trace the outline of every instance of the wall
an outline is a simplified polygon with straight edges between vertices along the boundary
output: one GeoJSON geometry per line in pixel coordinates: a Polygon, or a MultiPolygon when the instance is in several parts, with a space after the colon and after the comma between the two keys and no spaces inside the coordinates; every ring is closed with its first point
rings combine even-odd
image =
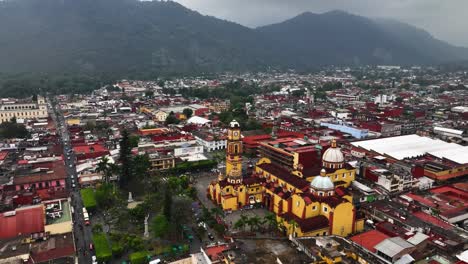
{"type": "Polygon", "coordinates": [[[42,182],[42,187],[40,187],[39,182],[30,184],[26,183],[24,184],[20,184],[16,185],[16,191],[17,191],[21,190],[21,186],[23,186],[23,189],[28,189],[32,186],[33,186],[37,189],[46,189],[52,187],[64,187],[65,185],[65,179],[61,179],[59,180],[57,180],[58,182],[59,181],[60,185],[57,185],[55,180],[51,181],[48,181],[49,185],[47,187],[46,185],[46,181],[42,182]]]}
{"type": "Polygon", "coordinates": [[[332,234],[340,236],[346,236],[352,233],[353,219],[353,208],[354,208],[352,204],[348,202],[349,203],[343,203],[337,206],[333,211],[332,234]]]}

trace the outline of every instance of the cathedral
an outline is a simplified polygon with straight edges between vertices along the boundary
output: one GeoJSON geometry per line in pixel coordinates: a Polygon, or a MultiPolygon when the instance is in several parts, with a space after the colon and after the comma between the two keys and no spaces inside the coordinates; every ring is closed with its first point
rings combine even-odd
{"type": "Polygon", "coordinates": [[[364,217],[357,211],[352,202],[352,196],[348,189],[355,177],[355,169],[347,164],[342,153],[335,140],[331,141],[331,146],[323,152],[320,146],[309,144],[307,139],[293,138],[274,139],[260,143],[259,151],[261,156],[252,175],[242,175],[242,142],[240,124],[233,119],[228,130],[228,137],[226,153],[226,171],[210,184],[207,191],[209,196],[215,204],[219,205],[226,211],[234,211],[252,205],[261,205],[277,215],[277,221],[284,226],[288,234],[299,237],[304,236],[336,235],[345,236],[362,230],[364,226],[364,217]]]}

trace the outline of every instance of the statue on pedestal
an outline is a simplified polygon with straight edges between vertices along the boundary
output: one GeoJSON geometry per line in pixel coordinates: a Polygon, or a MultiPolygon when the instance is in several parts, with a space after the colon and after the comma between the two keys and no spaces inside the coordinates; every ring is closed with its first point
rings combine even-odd
{"type": "Polygon", "coordinates": [[[145,217],[144,224],[144,229],[145,229],[144,233],[144,237],[147,238],[149,237],[149,231],[148,224],[149,214],[145,217]]]}
{"type": "Polygon", "coordinates": [[[132,197],[132,192],[129,192],[128,199],[128,203],[130,203],[134,201],[132,197]]]}

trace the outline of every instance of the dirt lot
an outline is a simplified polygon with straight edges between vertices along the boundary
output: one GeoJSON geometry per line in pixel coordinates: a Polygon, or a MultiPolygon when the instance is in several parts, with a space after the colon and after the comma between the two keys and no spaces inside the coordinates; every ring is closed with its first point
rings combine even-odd
{"type": "Polygon", "coordinates": [[[276,263],[278,257],[282,263],[295,264],[310,263],[310,258],[303,253],[298,251],[293,247],[291,242],[287,240],[258,239],[257,239],[237,239],[240,243],[240,249],[236,253],[236,263],[244,263],[248,264],[252,263],[276,263]]]}

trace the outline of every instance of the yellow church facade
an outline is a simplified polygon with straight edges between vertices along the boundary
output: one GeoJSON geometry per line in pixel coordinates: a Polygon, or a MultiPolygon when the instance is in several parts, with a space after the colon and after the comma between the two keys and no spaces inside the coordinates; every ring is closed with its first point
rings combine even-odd
{"type": "MultiPolygon", "coordinates": [[[[345,165],[343,154],[333,140],[331,147],[324,152],[320,163],[305,167],[301,164],[297,153],[291,153],[295,158],[288,159],[288,148],[294,141],[264,143],[271,155],[265,155],[257,162],[253,175],[242,176],[242,143],[240,133],[240,128],[237,122],[233,121],[228,132],[228,146],[226,152],[226,171],[224,175],[220,175],[217,181],[212,182],[207,189],[208,195],[214,203],[220,206],[226,211],[234,211],[249,205],[260,205],[276,214],[278,223],[284,227],[286,232],[294,236],[307,236],[330,235],[348,236],[348,235],[363,230],[364,220],[362,215],[357,212],[352,202],[352,196],[347,189],[355,177],[355,169],[345,165]],[[312,175],[319,168],[318,175],[312,175]],[[285,163],[277,158],[285,159],[285,163]],[[281,167],[277,164],[287,164],[281,167]]],[[[295,150],[311,153],[308,149],[291,147],[295,150]]]]}

